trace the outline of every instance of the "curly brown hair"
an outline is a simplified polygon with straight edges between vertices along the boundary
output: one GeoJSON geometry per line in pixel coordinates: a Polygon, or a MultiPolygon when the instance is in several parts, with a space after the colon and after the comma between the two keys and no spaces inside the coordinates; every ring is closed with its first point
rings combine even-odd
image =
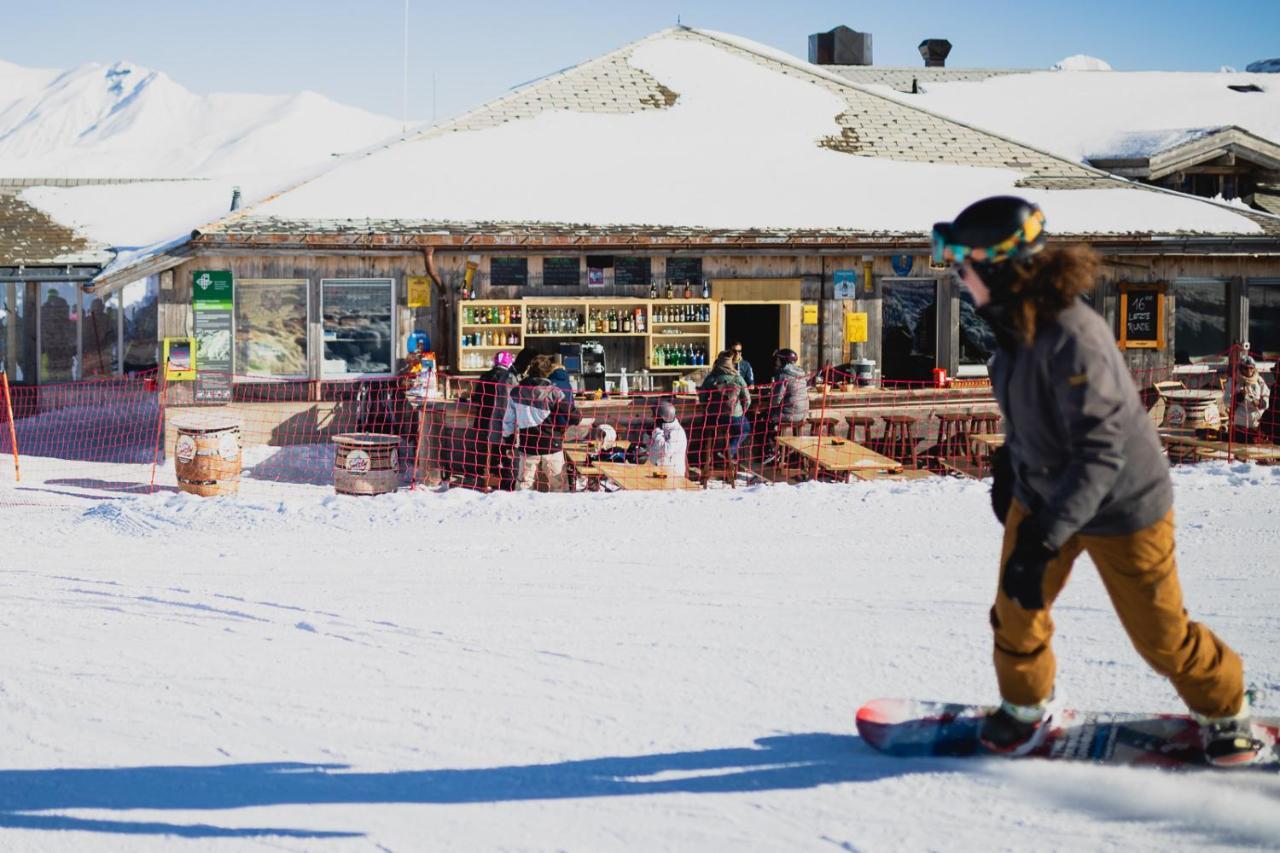
{"type": "Polygon", "coordinates": [[[1038,329],[1051,322],[1081,295],[1095,289],[1102,260],[1095,250],[1083,243],[1048,247],[1023,263],[1009,265],[1007,272],[1008,280],[1004,283],[1010,298],[1010,317],[1021,338],[1028,345],[1032,342],[1038,329]]]}

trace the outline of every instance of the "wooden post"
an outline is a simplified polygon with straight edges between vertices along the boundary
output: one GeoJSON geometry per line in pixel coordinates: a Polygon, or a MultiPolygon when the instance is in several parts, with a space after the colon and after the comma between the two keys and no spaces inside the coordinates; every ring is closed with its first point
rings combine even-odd
{"type": "Polygon", "coordinates": [[[16,436],[16,430],[14,422],[14,417],[7,371],[0,373],[0,382],[3,386],[3,392],[8,420],[9,432],[14,460],[15,476],[15,482],[20,482],[20,470],[19,453],[16,436]]]}

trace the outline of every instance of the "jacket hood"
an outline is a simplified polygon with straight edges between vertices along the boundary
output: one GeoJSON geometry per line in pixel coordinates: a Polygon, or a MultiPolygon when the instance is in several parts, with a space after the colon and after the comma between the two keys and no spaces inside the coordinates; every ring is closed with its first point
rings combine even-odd
{"type": "Polygon", "coordinates": [[[808,376],[800,366],[794,363],[787,363],[782,368],[778,375],[788,377],[799,377],[804,378],[808,376]]]}

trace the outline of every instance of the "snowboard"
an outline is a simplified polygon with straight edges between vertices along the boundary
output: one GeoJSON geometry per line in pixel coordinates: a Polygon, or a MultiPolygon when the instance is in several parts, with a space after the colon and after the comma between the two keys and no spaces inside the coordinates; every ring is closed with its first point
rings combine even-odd
{"type": "MultiPolygon", "coordinates": [[[[1178,769],[1208,766],[1201,750],[1198,725],[1191,716],[1172,714],[1151,715],[1072,710],[1056,711],[1050,729],[1029,756],[1045,759],[1178,769]]],[[[877,699],[864,705],[857,711],[856,726],[863,741],[880,752],[897,757],[956,757],[992,755],[977,739],[982,717],[994,708],[971,705],[903,699],[877,699]]],[[[1261,759],[1247,768],[1280,771],[1280,718],[1254,718],[1254,735],[1267,743],[1261,759]]]]}

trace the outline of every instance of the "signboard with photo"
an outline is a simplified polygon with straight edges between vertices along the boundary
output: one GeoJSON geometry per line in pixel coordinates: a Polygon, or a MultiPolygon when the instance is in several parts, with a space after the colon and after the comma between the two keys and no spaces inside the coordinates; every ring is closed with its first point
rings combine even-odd
{"type": "Polygon", "coordinates": [[[232,341],[234,292],[232,273],[225,270],[197,270],[193,274],[192,306],[193,304],[195,349],[199,370],[196,375],[195,398],[196,402],[225,403],[231,401],[232,341]]]}
{"type": "Polygon", "coordinates": [[[305,378],[307,374],[307,347],[308,283],[305,279],[286,280],[241,279],[237,287],[234,320],[234,357],[237,374],[244,376],[270,378],[305,378]]]}

